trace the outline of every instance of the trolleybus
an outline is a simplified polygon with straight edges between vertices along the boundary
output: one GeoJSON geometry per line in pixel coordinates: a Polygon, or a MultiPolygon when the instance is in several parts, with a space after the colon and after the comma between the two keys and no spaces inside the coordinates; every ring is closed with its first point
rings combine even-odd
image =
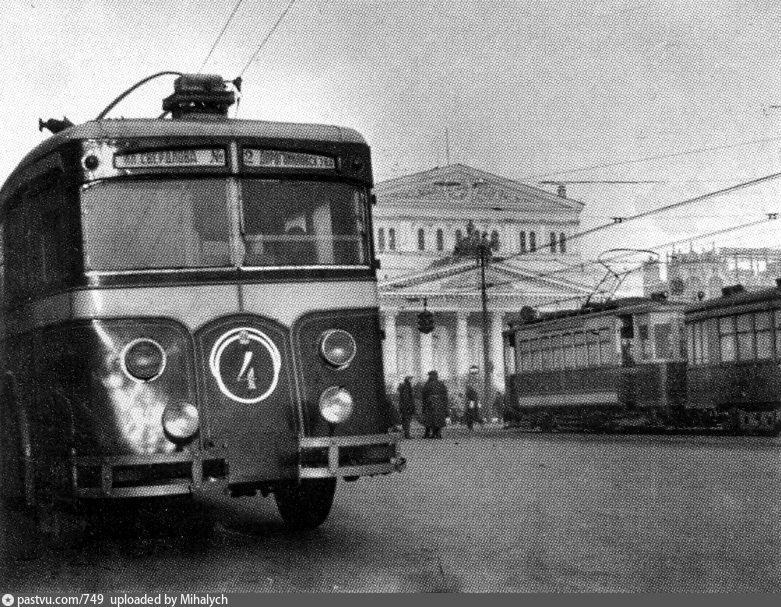
{"type": "Polygon", "coordinates": [[[330,126],[230,119],[226,115],[234,95],[219,76],[181,76],[163,106],[173,119],[101,119],[59,129],[23,159],[0,190],[0,491],[5,504],[49,521],[63,512],[87,512],[90,505],[190,496],[217,489],[234,496],[274,494],[282,519],[293,527],[311,528],[323,523],[330,510],[337,480],[390,473],[404,467],[384,390],[375,260],[371,236],[372,175],[369,146],[355,130],[330,126]]]}

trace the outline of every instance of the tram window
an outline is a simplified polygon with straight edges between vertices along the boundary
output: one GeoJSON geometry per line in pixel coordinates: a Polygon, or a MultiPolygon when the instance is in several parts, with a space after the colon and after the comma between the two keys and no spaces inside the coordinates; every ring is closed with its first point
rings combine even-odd
{"type": "Polygon", "coordinates": [[[772,343],[771,322],[770,311],[766,312],[755,313],[756,349],[757,359],[767,359],[772,357],[772,343]]]}
{"type": "Polygon", "coordinates": [[[567,333],[562,336],[563,364],[565,368],[572,368],[574,365],[574,351],[572,339],[572,334],[567,333]]]}
{"type": "Polygon", "coordinates": [[[660,323],[653,326],[655,354],[656,358],[663,359],[673,358],[672,337],[672,325],[669,323],[660,323]]]}
{"type": "Polygon", "coordinates": [[[563,358],[562,339],[562,335],[557,335],[552,337],[553,367],[556,369],[561,369],[563,366],[563,358]]]}
{"type": "Polygon", "coordinates": [[[594,330],[589,330],[586,334],[588,354],[588,366],[599,366],[600,362],[599,347],[599,332],[594,330]]]}
{"type": "Polygon", "coordinates": [[[736,357],[736,345],[735,318],[731,316],[729,317],[723,317],[719,318],[719,326],[720,348],[721,360],[725,362],[735,361],[736,357]]]}
{"type": "Polygon", "coordinates": [[[212,267],[230,265],[228,235],[227,182],[223,180],[167,180],[163,181],[102,182],[86,187],[82,193],[82,206],[87,269],[100,270],[212,267]]]}
{"type": "Polygon", "coordinates": [[[640,357],[643,359],[648,359],[652,357],[651,349],[651,345],[649,339],[649,328],[648,324],[638,325],[638,329],[640,344],[640,357]]]}
{"type": "Polygon", "coordinates": [[[586,339],[583,332],[576,332],[574,335],[574,348],[575,352],[574,361],[574,366],[581,368],[587,366],[588,362],[586,339]]]}
{"type": "Polygon", "coordinates": [[[551,364],[550,337],[544,337],[539,340],[541,356],[541,368],[544,370],[550,369],[552,365],[551,364]]]}
{"type": "Polygon", "coordinates": [[[755,358],[754,345],[754,336],[752,318],[752,314],[745,314],[737,316],[737,328],[738,358],[741,360],[750,360],[755,358]]]}
{"type": "Polygon", "coordinates": [[[242,184],[243,216],[243,232],[247,247],[246,266],[287,265],[358,265],[366,263],[366,252],[364,220],[365,206],[363,190],[347,184],[311,181],[246,180],[242,184]]]}
{"type": "Polygon", "coordinates": [[[688,360],[690,364],[695,364],[698,362],[699,346],[695,336],[696,324],[693,323],[687,327],[688,355],[688,360]]]}
{"type": "Polygon", "coordinates": [[[692,323],[689,327],[689,360],[694,364],[701,364],[708,361],[707,345],[703,338],[707,335],[703,321],[692,323]]]}
{"type": "Polygon", "coordinates": [[[774,310],[775,342],[775,352],[777,357],[781,357],[781,310],[774,310]]]}
{"type": "Polygon", "coordinates": [[[610,328],[602,328],[599,330],[600,350],[600,362],[604,365],[611,365],[615,363],[615,349],[612,340],[612,336],[613,334],[610,328]]]}

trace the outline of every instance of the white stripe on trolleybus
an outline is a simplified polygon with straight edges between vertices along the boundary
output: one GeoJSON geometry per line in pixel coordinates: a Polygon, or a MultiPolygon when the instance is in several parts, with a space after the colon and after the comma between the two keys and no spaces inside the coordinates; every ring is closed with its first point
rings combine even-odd
{"type": "Polygon", "coordinates": [[[569,394],[564,393],[519,397],[518,404],[525,407],[540,406],[586,405],[611,404],[618,404],[619,401],[617,392],[591,392],[587,393],[569,394]]]}
{"type": "Polygon", "coordinates": [[[71,319],[147,317],[165,317],[177,320],[193,331],[215,318],[232,314],[245,313],[255,314],[276,320],[282,324],[289,326],[299,317],[311,311],[326,309],[372,308],[378,306],[376,286],[373,282],[336,281],[325,282],[247,285],[199,285],[78,290],[45,298],[15,310],[6,317],[8,332],[12,335],[71,319]]]}

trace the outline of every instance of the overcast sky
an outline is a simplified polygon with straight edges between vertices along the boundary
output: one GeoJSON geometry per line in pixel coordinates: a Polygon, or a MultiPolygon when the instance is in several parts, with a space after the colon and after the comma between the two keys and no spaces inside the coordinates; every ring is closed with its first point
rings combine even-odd
{"type": "MultiPolygon", "coordinates": [[[[662,183],[621,185],[569,184],[568,195],[585,202],[584,228],[781,170],[781,110],[769,106],[781,105],[781,5],[773,1],[600,0],[588,1],[297,0],[254,62],[246,68],[239,117],[339,124],[359,129],[372,146],[376,179],[382,180],[446,164],[445,129],[449,131],[449,159],[538,186],[541,180],[630,180],[662,183]],[[625,161],[709,148],[720,149],[629,164],[625,161]],[[602,169],[573,169],[623,163],[602,169]]],[[[5,120],[0,150],[0,179],[4,179],[24,154],[47,135],[37,132],[37,119],[66,116],[76,123],[91,119],[121,91],[141,78],[160,70],[198,71],[237,0],[26,0],[5,0],[0,24],[1,106],[5,120]]],[[[774,182],[603,232],[588,241],[587,251],[631,244],[648,246],[761,219],[764,213],[781,212],[781,186],[774,182]]],[[[290,0],[244,0],[203,70],[232,78],[239,74],[290,0]]],[[[139,90],[114,110],[113,117],[156,116],[172,82],[164,78],[139,90]]],[[[698,241],[696,248],[707,245],[779,246],[778,223],[742,231],[698,241]]]]}

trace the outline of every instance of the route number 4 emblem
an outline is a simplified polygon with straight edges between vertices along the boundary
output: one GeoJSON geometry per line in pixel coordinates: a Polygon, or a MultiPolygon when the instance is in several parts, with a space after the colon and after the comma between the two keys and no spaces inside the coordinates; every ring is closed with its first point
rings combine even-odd
{"type": "Polygon", "coordinates": [[[237,377],[237,381],[247,381],[247,389],[253,391],[257,389],[254,367],[250,366],[253,356],[253,352],[248,350],[244,352],[244,357],[242,365],[237,377]]]}

